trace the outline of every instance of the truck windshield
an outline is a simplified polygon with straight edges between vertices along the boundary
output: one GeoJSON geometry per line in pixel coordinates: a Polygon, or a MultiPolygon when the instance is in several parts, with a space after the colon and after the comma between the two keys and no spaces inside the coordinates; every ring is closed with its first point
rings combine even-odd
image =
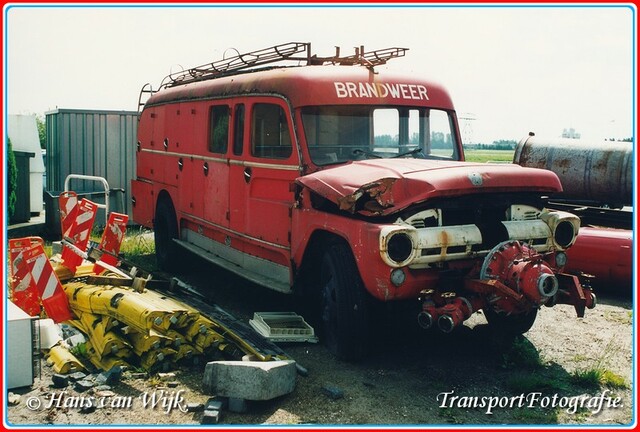
{"type": "Polygon", "coordinates": [[[306,140],[312,161],[317,165],[327,165],[362,159],[404,157],[459,160],[457,141],[452,114],[442,110],[417,107],[405,107],[340,105],[302,107],[302,116],[306,140]]]}

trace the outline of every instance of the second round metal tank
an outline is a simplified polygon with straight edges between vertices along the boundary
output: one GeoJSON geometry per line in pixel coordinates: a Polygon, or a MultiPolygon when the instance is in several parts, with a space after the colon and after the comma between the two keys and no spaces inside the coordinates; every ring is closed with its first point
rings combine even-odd
{"type": "Polygon", "coordinates": [[[528,136],[520,141],[515,149],[514,162],[522,166],[547,169],[557,173],[563,187],[563,193],[557,197],[580,201],[591,201],[615,207],[632,204],[633,196],[633,145],[629,142],[617,142],[568,139],[544,139],[534,136],[528,136]]]}

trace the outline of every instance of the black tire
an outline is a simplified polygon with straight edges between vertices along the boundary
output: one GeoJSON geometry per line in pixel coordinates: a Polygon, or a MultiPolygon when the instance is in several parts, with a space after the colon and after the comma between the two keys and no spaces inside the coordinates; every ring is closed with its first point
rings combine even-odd
{"type": "Polygon", "coordinates": [[[360,359],[366,354],[369,343],[370,328],[369,323],[369,299],[360,276],[353,256],[348,246],[342,243],[337,243],[329,246],[324,253],[321,266],[321,315],[323,327],[323,341],[330,351],[341,360],[355,361],[360,359]]]}
{"type": "Polygon", "coordinates": [[[489,308],[485,308],[484,313],[490,327],[495,330],[504,334],[519,335],[526,333],[533,325],[537,317],[538,309],[535,308],[526,313],[507,315],[503,313],[498,313],[489,308]]]}
{"type": "Polygon", "coordinates": [[[156,259],[158,266],[165,271],[174,271],[179,269],[181,261],[179,247],[173,240],[178,238],[178,226],[174,207],[170,199],[162,196],[157,203],[154,224],[154,235],[156,259]]]}

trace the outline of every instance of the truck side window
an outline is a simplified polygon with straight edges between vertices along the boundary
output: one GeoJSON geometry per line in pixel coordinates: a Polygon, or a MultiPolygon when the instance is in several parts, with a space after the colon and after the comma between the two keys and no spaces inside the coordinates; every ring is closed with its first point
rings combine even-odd
{"type": "Polygon", "coordinates": [[[239,104],[235,107],[234,124],[234,131],[233,154],[236,155],[241,155],[243,150],[244,132],[244,118],[245,108],[244,104],[239,104]]]}
{"type": "Polygon", "coordinates": [[[287,159],[292,153],[292,145],[287,121],[284,109],[278,105],[272,104],[260,103],[253,106],[251,124],[251,154],[256,157],[264,158],[287,159]]]}
{"type": "Polygon", "coordinates": [[[211,153],[226,153],[227,149],[229,134],[229,107],[226,105],[220,105],[210,107],[209,126],[209,141],[208,148],[211,153]]]}

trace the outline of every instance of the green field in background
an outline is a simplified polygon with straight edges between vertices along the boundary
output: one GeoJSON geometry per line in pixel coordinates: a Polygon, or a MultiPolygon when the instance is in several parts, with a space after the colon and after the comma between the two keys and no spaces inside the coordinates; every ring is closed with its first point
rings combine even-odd
{"type": "Polygon", "coordinates": [[[471,162],[492,162],[511,163],[513,160],[514,150],[487,150],[465,149],[465,160],[471,162]]]}

